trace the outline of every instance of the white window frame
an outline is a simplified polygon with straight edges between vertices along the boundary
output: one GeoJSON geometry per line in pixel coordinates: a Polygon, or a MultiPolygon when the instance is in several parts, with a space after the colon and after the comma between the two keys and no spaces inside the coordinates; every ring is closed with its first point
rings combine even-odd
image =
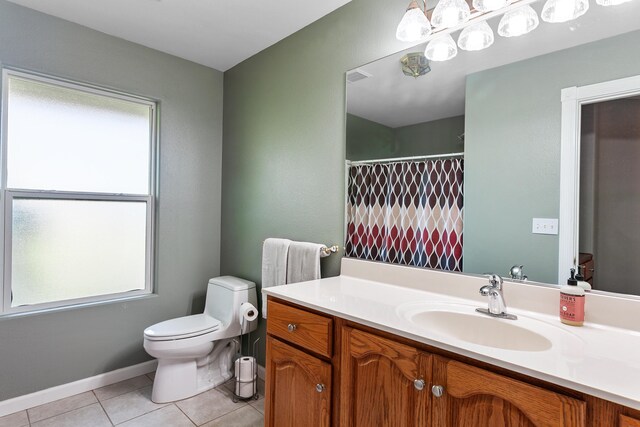
{"type": "Polygon", "coordinates": [[[0,211],[0,253],[0,278],[2,283],[0,295],[0,316],[31,313],[69,307],[84,306],[113,301],[119,301],[148,295],[153,292],[155,256],[155,243],[157,179],[157,154],[158,150],[157,119],[158,104],[155,100],[96,86],[9,67],[2,67],[2,87],[0,155],[0,203],[3,207],[0,211]],[[150,108],[149,173],[149,193],[144,194],[102,193],[75,191],[59,191],[7,188],[7,155],[8,79],[13,76],[52,85],[141,104],[150,108]],[[95,296],[62,300],[16,307],[11,307],[12,223],[12,207],[14,199],[50,200],[112,201],[125,202],[146,202],[145,282],[144,289],[113,293],[95,296]]]}

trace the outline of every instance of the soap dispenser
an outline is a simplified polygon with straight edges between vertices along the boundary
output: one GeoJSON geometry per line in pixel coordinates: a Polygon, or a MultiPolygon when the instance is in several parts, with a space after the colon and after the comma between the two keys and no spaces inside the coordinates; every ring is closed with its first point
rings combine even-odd
{"type": "Polygon", "coordinates": [[[574,326],[582,326],[584,322],[585,290],[578,286],[578,281],[575,276],[575,269],[571,268],[571,276],[566,285],[562,286],[560,292],[560,308],[559,313],[562,324],[563,323],[574,326]]]}

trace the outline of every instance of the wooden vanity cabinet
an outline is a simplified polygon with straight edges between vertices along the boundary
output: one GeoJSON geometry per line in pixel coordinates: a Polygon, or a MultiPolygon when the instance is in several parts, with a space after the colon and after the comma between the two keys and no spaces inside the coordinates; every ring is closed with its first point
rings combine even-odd
{"type": "Polygon", "coordinates": [[[566,427],[640,427],[640,412],[626,407],[435,348],[352,322],[282,301],[268,298],[265,427],[313,426],[357,427],[566,427]]]}
{"type": "Polygon", "coordinates": [[[586,407],[585,402],[453,360],[441,357],[434,357],[433,378],[434,386],[442,386],[442,396],[432,398],[432,408],[433,426],[486,427],[508,426],[565,427],[585,427],[586,407]]]}
{"type": "Polygon", "coordinates": [[[429,426],[429,417],[430,383],[432,356],[416,349],[357,329],[346,327],[342,329],[342,343],[340,401],[340,426],[347,427],[393,426],[402,427],[429,426]]]}

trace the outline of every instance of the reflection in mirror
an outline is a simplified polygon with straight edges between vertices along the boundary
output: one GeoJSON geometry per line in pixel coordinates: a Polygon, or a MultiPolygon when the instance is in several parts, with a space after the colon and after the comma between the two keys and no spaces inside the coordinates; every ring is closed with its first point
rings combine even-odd
{"type": "Polygon", "coordinates": [[[583,275],[593,288],[628,294],[635,293],[640,273],[640,265],[637,261],[640,256],[640,171],[637,164],[640,159],[640,96],[624,98],[584,105],[581,112],[579,226],[579,267],[583,275]]]}
{"type": "MultiPolygon", "coordinates": [[[[452,153],[464,153],[463,198],[459,210],[462,215],[463,231],[453,239],[462,246],[461,271],[469,273],[495,272],[507,277],[512,266],[521,266],[530,281],[558,284],[559,256],[557,229],[543,235],[534,226],[534,218],[559,219],[560,195],[561,90],[568,87],[587,85],[640,74],[640,63],[634,53],[640,43],[640,1],[614,7],[593,6],[585,15],[574,21],[555,24],[541,22],[536,30],[522,37],[501,38],[497,32],[499,16],[486,21],[496,34],[494,44],[485,50],[472,52],[460,50],[455,58],[444,62],[430,61],[427,74],[414,77],[404,75],[400,61],[407,53],[424,53],[425,43],[359,67],[347,73],[347,162],[393,164],[406,157],[442,156],[447,161],[452,153]]],[[[412,253],[430,240],[419,240],[415,233],[411,236],[396,234],[391,243],[412,253]]],[[[640,283],[625,289],[607,287],[615,279],[598,276],[596,288],[640,295],[640,283]]],[[[596,262],[603,257],[604,248],[585,250],[596,262]]],[[[417,210],[410,204],[398,206],[393,215],[417,210]]],[[[625,269],[614,269],[632,277],[636,276],[627,264],[625,269]]],[[[358,241],[362,244],[373,239],[371,235],[360,235],[358,241]]],[[[531,5],[539,15],[543,4],[536,3],[531,5]]],[[[446,254],[446,241],[441,252],[446,254]]],[[[452,33],[455,41],[460,33],[452,33]]]]}

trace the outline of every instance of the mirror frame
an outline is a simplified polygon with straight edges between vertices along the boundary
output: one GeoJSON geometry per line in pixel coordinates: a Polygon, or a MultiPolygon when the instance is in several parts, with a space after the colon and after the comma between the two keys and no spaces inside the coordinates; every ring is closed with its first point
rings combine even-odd
{"type": "MultiPolygon", "coordinates": [[[[562,89],[561,94],[562,107],[561,122],[561,146],[559,234],[558,283],[562,284],[566,282],[570,274],[570,268],[575,268],[578,262],[579,244],[579,208],[581,113],[582,106],[595,103],[640,95],[640,75],[578,87],[570,87],[562,89]]],[[[635,297],[631,295],[614,293],[628,297],[635,297]]],[[[609,293],[605,291],[598,292],[609,293]]]]}

